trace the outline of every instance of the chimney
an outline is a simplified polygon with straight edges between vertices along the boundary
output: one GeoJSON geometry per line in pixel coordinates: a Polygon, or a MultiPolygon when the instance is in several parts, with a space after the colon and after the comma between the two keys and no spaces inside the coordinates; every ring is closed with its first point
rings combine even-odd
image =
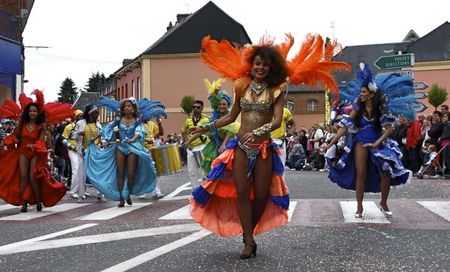
{"type": "Polygon", "coordinates": [[[172,22],[170,20],[168,27],[167,26],[167,31],[168,31],[172,28],[173,28],[172,22]]]}
{"type": "Polygon", "coordinates": [[[176,25],[180,24],[191,14],[177,14],[177,20],[176,25]]]}

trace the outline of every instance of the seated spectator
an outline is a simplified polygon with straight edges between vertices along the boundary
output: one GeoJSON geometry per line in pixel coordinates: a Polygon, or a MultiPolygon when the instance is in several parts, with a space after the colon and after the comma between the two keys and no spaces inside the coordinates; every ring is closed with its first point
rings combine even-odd
{"type": "Polygon", "coordinates": [[[435,160],[438,154],[437,153],[437,146],[433,144],[429,144],[428,146],[427,153],[424,154],[424,160],[421,167],[418,172],[418,177],[422,176],[423,178],[425,170],[429,170],[428,172],[431,176],[436,177],[436,173],[434,165],[433,160],[435,160]]]}

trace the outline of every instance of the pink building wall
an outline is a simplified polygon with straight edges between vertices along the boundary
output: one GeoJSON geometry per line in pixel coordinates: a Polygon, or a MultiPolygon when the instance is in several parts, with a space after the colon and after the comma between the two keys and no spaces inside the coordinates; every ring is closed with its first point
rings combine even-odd
{"type": "Polygon", "coordinates": [[[140,82],[141,76],[141,70],[139,65],[131,65],[134,66],[127,71],[123,71],[120,75],[122,76],[116,78],[116,99],[120,100],[121,99],[133,96],[138,99],[141,98],[141,86],[140,82]]]}
{"type": "MultiPolygon", "coordinates": [[[[163,121],[166,136],[168,133],[181,133],[181,128],[187,115],[181,111],[180,105],[182,97],[187,95],[191,95],[198,99],[203,100],[204,104],[204,113],[209,115],[210,111],[209,102],[207,99],[207,92],[204,86],[203,79],[215,80],[219,77],[218,74],[210,70],[205,64],[201,62],[198,56],[193,57],[156,59],[151,59],[150,99],[162,102],[166,107],[168,114],[168,118],[163,121]]],[[[232,87],[231,82],[227,81],[222,86],[228,93],[232,94],[232,87]]]]}
{"type": "MultiPolygon", "coordinates": [[[[415,92],[422,92],[427,93],[430,91],[433,84],[437,84],[441,87],[446,88],[448,95],[446,104],[450,106],[450,70],[426,70],[422,71],[414,71],[414,82],[425,82],[430,86],[424,90],[418,90],[415,92]]],[[[429,108],[419,114],[430,115],[435,110],[434,106],[430,105],[427,98],[418,100],[429,108]]]]}

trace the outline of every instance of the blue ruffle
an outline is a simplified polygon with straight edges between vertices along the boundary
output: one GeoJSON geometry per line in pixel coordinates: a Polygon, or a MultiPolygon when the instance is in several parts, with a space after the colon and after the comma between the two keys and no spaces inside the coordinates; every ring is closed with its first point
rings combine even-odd
{"type": "Polygon", "coordinates": [[[226,164],[224,163],[220,163],[211,169],[211,170],[206,177],[206,179],[211,180],[219,180],[223,175],[226,168],[226,164]]]}
{"type": "Polygon", "coordinates": [[[344,117],[346,118],[342,118],[338,123],[338,126],[341,127],[346,127],[350,129],[353,129],[354,127],[354,122],[353,118],[349,117],[344,117]]]}
{"type": "Polygon", "coordinates": [[[391,125],[395,124],[396,120],[396,118],[392,115],[383,114],[380,118],[381,126],[383,127],[387,125],[391,125]]]}
{"type": "Polygon", "coordinates": [[[289,208],[290,199],[289,201],[289,195],[284,195],[286,196],[271,196],[271,200],[278,206],[282,208],[288,210],[289,208]]]}
{"type": "Polygon", "coordinates": [[[192,195],[198,204],[202,207],[204,207],[209,200],[211,196],[202,186],[199,186],[193,190],[192,195]]]}

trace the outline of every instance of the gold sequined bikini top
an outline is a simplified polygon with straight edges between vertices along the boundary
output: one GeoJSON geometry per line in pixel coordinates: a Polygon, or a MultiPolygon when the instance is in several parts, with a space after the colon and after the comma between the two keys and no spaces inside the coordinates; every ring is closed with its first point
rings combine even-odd
{"type": "Polygon", "coordinates": [[[264,90],[261,94],[257,96],[256,101],[253,101],[252,96],[252,91],[250,87],[247,87],[245,91],[244,90],[244,95],[241,97],[240,102],[241,109],[245,111],[262,111],[269,110],[271,109],[273,105],[273,101],[270,97],[269,91],[268,89],[264,90]]]}
{"type": "Polygon", "coordinates": [[[252,94],[252,90],[249,86],[250,80],[244,78],[236,81],[234,85],[235,89],[236,98],[240,97],[240,101],[239,99],[241,109],[245,111],[263,111],[272,109],[276,99],[281,93],[281,90],[284,90],[286,84],[281,84],[280,86],[269,88],[263,91],[256,97],[256,101],[253,101],[252,94]]]}

